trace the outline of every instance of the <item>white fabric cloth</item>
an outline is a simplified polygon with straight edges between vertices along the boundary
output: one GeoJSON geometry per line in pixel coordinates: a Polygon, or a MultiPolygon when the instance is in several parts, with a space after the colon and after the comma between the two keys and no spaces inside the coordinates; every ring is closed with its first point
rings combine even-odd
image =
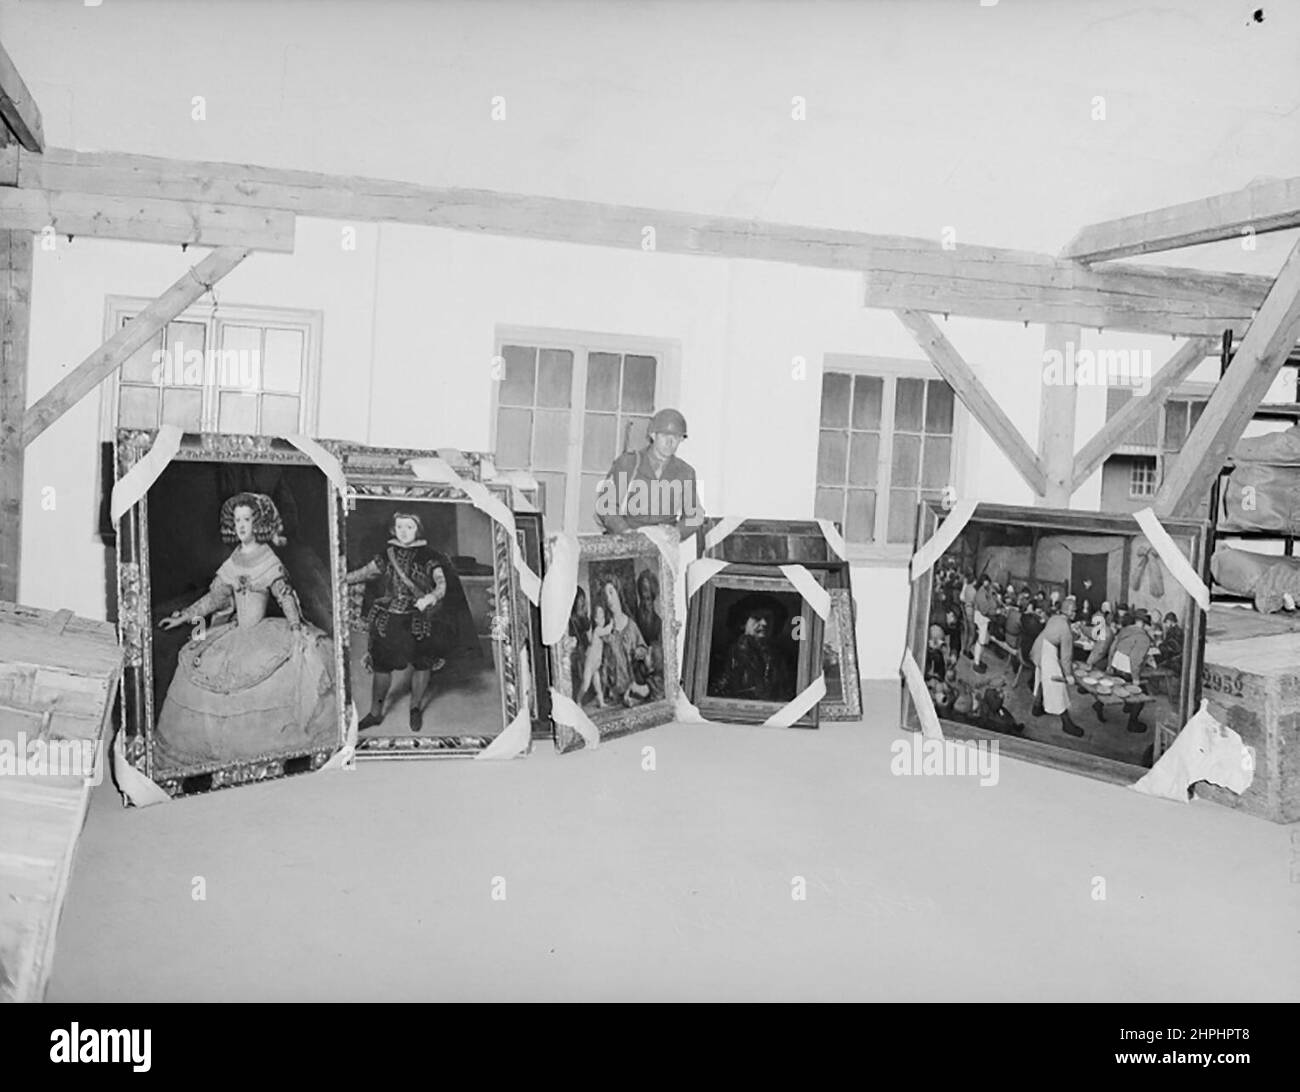
{"type": "Polygon", "coordinates": [[[1254,755],[1236,732],[1220,723],[1208,710],[1208,703],[1203,700],[1200,707],[1159,760],[1132,788],[1147,794],[1189,803],[1191,786],[1199,780],[1224,787],[1237,794],[1244,792],[1252,784],[1254,773],[1254,755]]]}
{"type": "Polygon", "coordinates": [[[549,646],[558,644],[566,634],[578,585],[579,545],[576,537],[560,533],[547,536],[551,546],[551,555],[542,587],[540,604],[543,642],[549,646]]]}
{"type": "Polygon", "coordinates": [[[1142,528],[1147,538],[1172,576],[1178,581],[1204,612],[1210,609],[1210,591],[1160,523],[1152,508],[1148,507],[1134,513],[1134,518],[1142,528]]]}
{"type": "Polygon", "coordinates": [[[813,706],[818,704],[826,695],[825,675],[818,675],[808,687],[765,721],[763,725],[771,727],[790,727],[798,720],[810,712],[813,706]]]}
{"type": "Polygon", "coordinates": [[[824,620],[829,616],[831,599],[829,593],[804,566],[795,564],[789,565],[784,564],[779,566],[781,572],[820,617],[824,620]]]}
{"type": "Polygon", "coordinates": [[[182,437],[181,428],[165,423],[158,431],[149,452],[143,457],[122,477],[113,486],[110,503],[110,512],[112,523],[116,527],[124,514],[146,494],[151,486],[166,468],[179,449],[182,437]]]}
{"type": "MultiPolygon", "coordinates": [[[[528,688],[521,687],[521,707],[512,721],[502,732],[497,735],[487,747],[475,754],[475,760],[504,760],[528,753],[531,748],[531,721],[527,699],[528,688]]],[[[523,657],[519,666],[523,669],[523,657]]]]}
{"type": "Polygon", "coordinates": [[[113,770],[119,790],[126,802],[137,807],[144,807],[159,803],[168,802],[171,798],[163,789],[127,761],[124,749],[125,732],[119,729],[115,735],[113,747],[114,761],[113,770]]]}
{"type": "MultiPolygon", "coordinates": [[[[978,503],[972,499],[955,503],[931,538],[916,551],[912,558],[910,566],[910,578],[913,582],[929,570],[950,547],[973,515],[978,503]]],[[[827,533],[827,539],[840,557],[844,558],[842,537],[836,544],[827,533]]],[[[974,590],[972,585],[970,595],[973,602],[974,590]]],[[[825,534],[825,521],[821,521],[823,528],[825,534]]]]}
{"type": "Polygon", "coordinates": [[[974,610],[974,620],[978,634],[978,643],[987,645],[989,637],[988,629],[990,621],[989,617],[977,610],[974,610]]]}
{"type": "Polygon", "coordinates": [[[1039,654],[1039,662],[1036,666],[1035,691],[1041,691],[1044,708],[1048,714],[1059,715],[1068,711],[1069,707],[1068,687],[1063,680],[1064,673],[1060,665],[1058,647],[1048,641],[1042,641],[1039,654]]]}

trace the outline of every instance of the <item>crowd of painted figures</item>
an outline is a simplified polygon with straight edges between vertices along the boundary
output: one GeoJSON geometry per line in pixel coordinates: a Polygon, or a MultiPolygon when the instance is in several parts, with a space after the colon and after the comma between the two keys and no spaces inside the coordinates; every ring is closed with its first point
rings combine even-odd
{"type": "Polygon", "coordinates": [[[1072,636],[1072,657],[1087,669],[1112,670],[1119,653],[1133,682],[1139,683],[1143,674],[1158,670],[1181,673],[1184,632],[1173,612],[1157,619],[1144,609],[1103,601],[1097,604],[1042,587],[1035,582],[1009,580],[1003,585],[961,568],[954,558],[943,559],[937,572],[930,616],[925,676],[940,715],[948,711],[993,730],[1014,731],[1019,727],[1005,706],[1005,694],[1000,687],[985,687],[959,679],[958,658],[970,658],[975,679],[987,672],[986,654],[1004,658],[1031,691],[1036,690],[1033,648],[1052,617],[1061,615],[1072,636]]]}

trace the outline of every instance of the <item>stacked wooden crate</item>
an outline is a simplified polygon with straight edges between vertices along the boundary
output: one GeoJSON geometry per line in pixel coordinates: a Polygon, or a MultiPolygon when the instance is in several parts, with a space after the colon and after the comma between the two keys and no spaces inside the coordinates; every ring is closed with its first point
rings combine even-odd
{"type": "Polygon", "coordinates": [[[1268,615],[1216,605],[1210,612],[1202,678],[1202,694],[1214,716],[1237,733],[1255,752],[1254,781],[1241,796],[1203,782],[1197,785],[1195,794],[1281,824],[1300,820],[1300,637],[1295,621],[1284,614],[1268,615]]]}
{"type": "Polygon", "coordinates": [[[55,935],[79,834],[83,826],[91,787],[106,775],[105,747],[110,737],[109,725],[121,671],[121,657],[113,625],[80,618],[67,611],[53,612],[0,602],[0,743],[6,764],[0,767],[0,1001],[40,1001],[50,973],[55,935]],[[48,754],[48,745],[62,741],[90,760],[78,776],[25,770],[33,742],[48,754]]]}

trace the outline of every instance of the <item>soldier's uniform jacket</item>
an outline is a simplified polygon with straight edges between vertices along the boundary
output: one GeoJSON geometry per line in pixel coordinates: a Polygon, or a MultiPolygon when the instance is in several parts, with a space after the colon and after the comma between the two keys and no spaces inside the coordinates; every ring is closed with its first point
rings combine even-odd
{"type": "Polygon", "coordinates": [[[699,527],[703,520],[694,469],[675,455],[669,457],[657,479],[654,474],[650,452],[647,448],[636,452],[626,452],[616,458],[605,478],[597,486],[596,519],[608,532],[615,533],[655,524],[676,525],[680,533],[687,533],[699,527]]]}

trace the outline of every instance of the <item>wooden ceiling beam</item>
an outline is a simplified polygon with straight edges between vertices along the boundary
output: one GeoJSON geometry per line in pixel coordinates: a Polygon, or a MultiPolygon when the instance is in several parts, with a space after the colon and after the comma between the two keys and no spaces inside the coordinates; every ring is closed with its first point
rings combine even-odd
{"type": "Polygon", "coordinates": [[[1153,505],[1158,516],[1189,516],[1204,499],[1300,336],[1300,241],[1296,242],[1268,295],[1178,456],[1172,460],[1153,505]]]}
{"type": "Polygon", "coordinates": [[[982,259],[941,256],[930,262],[878,255],[877,268],[865,275],[864,304],[870,307],[913,310],[1007,321],[1074,324],[1086,329],[1105,329],[1185,337],[1220,337],[1225,328],[1242,334],[1272,283],[1265,277],[1107,264],[1090,267],[1054,259],[990,263],[982,259]]]}
{"type": "MultiPolygon", "coordinates": [[[[120,196],[210,202],[289,211],[307,217],[360,222],[396,222],[486,234],[643,250],[646,227],[655,229],[655,251],[781,262],[858,272],[871,268],[879,255],[926,253],[937,269],[947,269],[954,252],[945,251],[937,241],[750,220],[486,190],[447,187],[218,162],[185,161],[120,153],[90,153],[51,148],[44,157],[20,156],[18,185],[22,188],[64,190],[120,196]]],[[[957,258],[989,263],[1014,252],[962,244],[955,251],[957,258]]]]}
{"type": "Polygon", "coordinates": [[[220,204],[26,189],[0,186],[0,230],[40,232],[49,227],[59,236],[104,238],[141,242],[217,247],[236,246],[272,252],[291,253],[294,245],[295,219],[293,213],[220,204]]]}
{"type": "Polygon", "coordinates": [[[245,248],[223,247],[213,251],[183,275],[135,318],[127,323],[27,410],[23,420],[22,436],[24,445],[28,445],[73,405],[115,372],[132,354],[144,346],[169,322],[178,316],[241,262],[251,251],[245,248]]]}
{"type": "Polygon", "coordinates": [[[952,387],[961,401],[1003,452],[1016,470],[1039,496],[1046,491],[1047,479],[1043,464],[1014,424],[930,316],[922,312],[899,310],[897,316],[940,374],[952,387]]]}
{"type": "Polygon", "coordinates": [[[1086,262],[1126,257],[1300,227],[1300,178],[1291,178],[1247,187],[1237,191],[1086,226],[1080,230],[1062,252],[1065,257],[1086,262]]]}
{"type": "Polygon", "coordinates": [[[353,222],[397,222],[485,234],[641,250],[652,227],[657,252],[776,262],[864,273],[867,277],[866,305],[897,310],[919,310],[1023,321],[1058,322],[1179,336],[1220,334],[1225,327],[1240,331],[1269,290],[1270,279],[1244,275],[1109,264],[1091,268],[1050,255],[962,244],[946,250],[938,241],[472,189],[452,188],[225,163],[184,161],[148,156],[49,149],[43,157],[20,155],[18,187],[287,211],[303,216],[353,222]]]}
{"type": "Polygon", "coordinates": [[[8,54],[0,44],[0,118],[18,142],[30,152],[41,153],[44,149],[44,136],[40,111],[8,54]]]}

